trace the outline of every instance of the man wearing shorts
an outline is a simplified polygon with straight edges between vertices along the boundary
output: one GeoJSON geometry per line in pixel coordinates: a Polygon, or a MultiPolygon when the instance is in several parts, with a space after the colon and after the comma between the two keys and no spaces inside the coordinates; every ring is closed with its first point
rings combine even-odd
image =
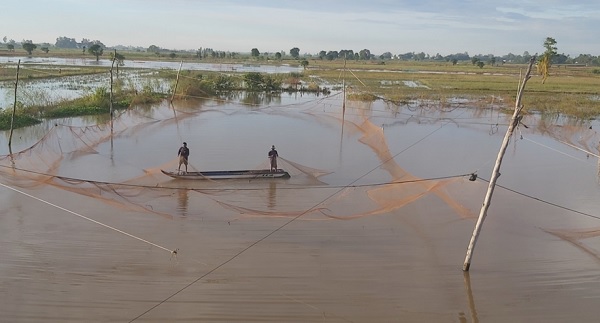
{"type": "Polygon", "coordinates": [[[183,146],[179,148],[178,154],[179,158],[179,164],[178,171],[180,171],[181,165],[184,164],[185,166],[185,170],[187,173],[188,169],[188,164],[189,150],[187,147],[187,143],[185,142],[183,142],[183,146]]]}

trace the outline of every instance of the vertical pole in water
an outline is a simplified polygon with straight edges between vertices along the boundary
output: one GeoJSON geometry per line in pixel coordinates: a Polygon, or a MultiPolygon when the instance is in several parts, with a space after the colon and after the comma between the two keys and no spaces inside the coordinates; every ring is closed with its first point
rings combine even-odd
{"type": "Polygon", "coordinates": [[[346,53],[344,58],[343,77],[343,113],[343,117],[345,116],[346,100],[346,91],[345,80],[346,62],[346,55],[347,55],[346,53]]]}
{"type": "Polygon", "coordinates": [[[20,63],[20,58],[17,65],[16,76],[16,78],[14,92],[14,101],[12,114],[11,119],[10,132],[8,144],[9,150],[10,155],[12,155],[12,147],[11,149],[12,141],[13,130],[14,124],[14,120],[16,112],[17,100],[17,93],[19,77],[20,63]]]}
{"type": "Polygon", "coordinates": [[[113,71],[114,65],[116,58],[116,49],[114,52],[110,72],[110,117],[111,135],[113,131],[113,71]]]}
{"type": "Polygon", "coordinates": [[[172,96],[170,100],[170,102],[171,104],[173,100],[176,92],[179,80],[180,73],[182,66],[183,61],[181,61],[179,69],[177,74],[175,86],[173,90],[172,96]]]}
{"type": "Polygon", "coordinates": [[[472,254],[480,232],[489,207],[497,179],[500,175],[499,171],[503,157],[508,145],[511,136],[514,130],[518,125],[521,118],[520,114],[523,108],[521,101],[522,95],[526,84],[530,76],[531,70],[536,58],[534,55],[530,61],[527,71],[518,90],[514,112],[509,126],[506,133],[499,152],[497,158],[492,174],[484,201],[475,227],[468,247],[463,267],[463,271],[469,271],[472,254]]]}

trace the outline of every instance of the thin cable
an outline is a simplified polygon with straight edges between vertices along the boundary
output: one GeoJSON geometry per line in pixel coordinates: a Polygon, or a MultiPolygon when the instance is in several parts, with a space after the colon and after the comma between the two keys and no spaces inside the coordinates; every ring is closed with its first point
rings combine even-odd
{"type": "MultiPolygon", "coordinates": [[[[121,183],[113,182],[99,181],[77,178],[56,175],[23,169],[16,167],[4,165],[0,165],[2,167],[33,174],[68,181],[87,182],[87,183],[107,185],[138,188],[159,189],[185,190],[198,191],[221,191],[225,190],[250,191],[266,190],[269,188],[198,188],[178,187],[154,185],[148,185],[121,183]]],[[[342,185],[311,186],[287,187],[281,187],[277,189],[288,190],[315,189],[357,188],[366,187],[372,187],[390,185],[404,184],[429,181],[433,181],[468,176],[472,173],[465,174],[451,175],[429,178],[424,178],[411,180],[401,181],[382,182],[376,183],[352,185],[354,184],[342,185]]]]}
{"type": "MultiPolygon", "coordinates": [[[[599,220],[600,220],[600,216],[597,216],[593,215],[580,211],[563,206],[559,205],[555,203],[544,200],[540,198],[529,195],[501,185],[497,184],[495,185],[506,190],[525,197],[544,203],[561,209],[582,215],[599,220]]],[[[489,180],[479,177],[482,181],[489,183],[489,180]]]]}
{"type": "Polygon", "coordinates": [[[52,203],[42,199],[9,186],[2,183],[0,183],[0,187],[1,186],[31,198],[46,204],[84,219],[112,230],[125,235],[143,242],[158,248],[169,252],[172,254],[177,254],[177,249],[173,250],[170,250],[157,244],[151,242],[118,229],[85,216],[52,203]]]}
{"type": "Polygon", "coordinates": [[[559,142],[569,146],[573,148],[584,152],[588,154],[589,155],[596,156],[594,157],[600,158],[600,155],[596,154],[593,153],[581,148],[567,142],[560,140],[557,139],[559,142]]]}
{"type": "Polygon", "coordinates": [[[523,139],[531,142],[538,145],[556,152],[571,158],[582,162],[586,162],[585,160],[581,159],[566,153],[556,149],[543,144],[537,142],[532,140],[525,137],[523,139]]]}

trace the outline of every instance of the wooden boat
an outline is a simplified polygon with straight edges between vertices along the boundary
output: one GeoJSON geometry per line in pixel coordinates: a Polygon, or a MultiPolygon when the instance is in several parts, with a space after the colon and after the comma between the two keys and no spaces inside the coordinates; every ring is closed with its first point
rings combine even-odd
{"type": "Polygon", "coordinates": [[[161,170],[162,173],[168,176],[178,179],[184,179],[199,180],[208,179],[212,180],[231,179],[262,179],[285,178],[290,178],[290,174],[282,169],[278,169],[272,172],[268,169],[262,169],[260,170],[243,170],[221,171],[202,171],[198,172],[170,171],[161,170]]]}

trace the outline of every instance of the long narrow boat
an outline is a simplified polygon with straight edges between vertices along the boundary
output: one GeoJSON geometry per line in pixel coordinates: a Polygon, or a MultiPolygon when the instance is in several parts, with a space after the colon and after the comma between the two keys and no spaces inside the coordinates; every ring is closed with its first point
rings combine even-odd
{"type": "Polygon", "coordinates": [[[221,171],[202,171],[198,172],[170,171],[161,170],[162,173],[168,176],[178,179],[202,180],[205,179],[215,180],[228,179],[262,179],[285,178],[290,178],[290,174],[282,169],[278,169],[272,172],[268,169],[263,169],[259,170],[243,170],[221,171]]]}

